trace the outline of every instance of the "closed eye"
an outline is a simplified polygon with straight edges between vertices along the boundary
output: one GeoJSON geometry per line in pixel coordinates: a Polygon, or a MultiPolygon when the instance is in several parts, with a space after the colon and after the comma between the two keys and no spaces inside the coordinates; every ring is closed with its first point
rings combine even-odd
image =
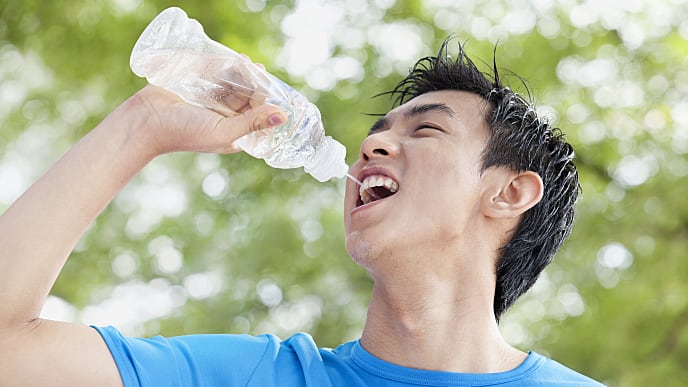
{"type": "Polygon", "coordinates": [[[443,133],[446,131],[445,130],[438,126],[430,124],[425,123],[417,126],[414,132],[429,131],[438,131],[443,133]]]}

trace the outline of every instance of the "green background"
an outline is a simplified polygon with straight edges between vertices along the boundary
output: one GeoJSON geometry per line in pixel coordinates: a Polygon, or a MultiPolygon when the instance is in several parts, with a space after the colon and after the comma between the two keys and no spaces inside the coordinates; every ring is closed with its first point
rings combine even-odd
{"type": "MultiPolygon", "coordinates": [[[[498,64],[524,77],[543,112],[565,131],[576,149],[583,191],[573,234],[533,289],[503,319],[501,329],[513,345],[542,352],[579,371],[615,386],[677,385],[688,379],[688,261],[688,204],[685,191],[688,160],[688,6],[685,0],[640,1],[392,1],[265,1],[257,0],[182,2],[130,0],[0,1],[0,210],[4,209],[70,146],[127,97],[145,85],[127,66],[132,45],[150,20],[165,7],[177,5],[203,24],[208,36],[246,54],[307,95],[321,110],[328,133],[348,147],[348,162],[355,160],[359,144],[374,119],[368,113],[385,113],[391,105],[389,99],[371,97],[392,87],[420,56],[433,55],[443,39],[454,33],[473,58],[490,63],[496,42],[498,64]]],[[[342,215],[343,181],[319,183],[299,170],[276,170],[246,155],[173,154],[158,158],[130,183],[92,226],[70,258],[44,309],[44,316],[95,324],[113,324],[132,335],[220,332],[275,333],[284,337],[295,331],[309,331],[321,346],[332,346],[359,336],[371,283],[364,271],[351,262],[343,247],[342,215]]],[[[513,88],[524,91],[518,79],[512,76],[513,88]]]]}

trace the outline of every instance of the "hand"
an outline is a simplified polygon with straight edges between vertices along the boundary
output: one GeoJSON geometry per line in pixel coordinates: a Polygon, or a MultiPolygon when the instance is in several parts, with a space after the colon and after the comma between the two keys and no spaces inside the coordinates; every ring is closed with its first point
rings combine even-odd
{"type": "Polygon", "coordinates": [[[250,132],[272,127],[286,122],[287,117],[285,112],[276,106],[264,104],[253,106],[233,116],[226,116],[213,111],[186,103],[176,95],[161,88],[149,85],[142,89],[119,107],[106,120],[128,119],[137,135],[143,135],[154,154],[160,154],[178,151],[191,151],[215,153],[232,153],[241,150],[233,144],[235,140],[250,132]]]}

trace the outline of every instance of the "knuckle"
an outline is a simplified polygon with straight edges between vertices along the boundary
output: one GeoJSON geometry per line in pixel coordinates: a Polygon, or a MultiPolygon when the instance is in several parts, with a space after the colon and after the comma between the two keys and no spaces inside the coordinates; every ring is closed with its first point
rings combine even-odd
{"type": "Polygon", "coordinates": [[[262,120],[260,116],[255,116],[250,119],[249,124],[249,131],[252,132],[262,129],[262,120]]]}

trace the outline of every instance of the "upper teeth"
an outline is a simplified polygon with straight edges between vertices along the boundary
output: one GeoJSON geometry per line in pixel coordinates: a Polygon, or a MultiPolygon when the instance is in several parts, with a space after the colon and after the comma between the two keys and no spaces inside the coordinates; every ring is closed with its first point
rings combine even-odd
{"type": "Polygon", "coordinates": [[[397,192],[398,188],[398,183],[388,177],[381,175],[372,175],[367,177],[363,180],[361,185],[359,189],[359,193],[363,204],[366,204],[380,198],[373,193],[368,189],[378,187],[384,187],[392,193],[397,192]]]}

